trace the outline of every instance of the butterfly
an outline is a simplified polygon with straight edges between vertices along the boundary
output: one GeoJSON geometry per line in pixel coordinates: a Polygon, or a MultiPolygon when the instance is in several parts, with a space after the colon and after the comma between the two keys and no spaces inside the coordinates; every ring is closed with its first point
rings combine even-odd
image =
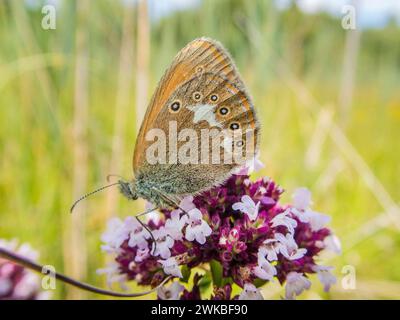
{"type": "Polygon", "coordinates": [[[246,153],[245,161],[253,159],[257,153],[260,127],[252,101],[230,55],[219,42],[205,37],[193,40],[179,51],[161,79],[153,95],[140,129],[134,150],[133,163],[134,178],[129,181],[120,180],[117,182],[123,195],[132,200],[140,198],[146,199],[157,208],[168,208],[179,207],[179,203],[185,196],[198,194],[224,182],[234,172],[243,165],[244,161],[236,161],[236,157],[229,156],[246,153]],[[194,136],[198,138],[214,129],[214,135],[223,132],[221,148],[214,148],[214,142],[209,139],[201,147],[196,139],[187,139],[194,136]],[[160,138],[164,144],[157,149],[159,158],[165,161],[149,161],[149,150],[154,150],[154,142],[154,132],[164,133],[164,140],[160,138]],[[188,152],[194,161],[188,161],[188,152]],[[210,158],[210,149],[215,152],[210,158]],[[240,149],[236,153],[231,150],[240,149]],[[219,161],[212,161],[219,157],[219,161]]]}

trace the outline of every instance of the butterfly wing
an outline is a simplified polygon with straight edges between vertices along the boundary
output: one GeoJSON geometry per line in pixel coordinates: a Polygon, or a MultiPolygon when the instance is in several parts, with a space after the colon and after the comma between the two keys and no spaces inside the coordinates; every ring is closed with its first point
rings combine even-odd
{"type": "Polygon", "coordinates": [[[239,89],[244,91],[245,87],[237,71],[232,59],[222,45],[212,39],[204,38],[199,38],[191,42],[187,45],[178,53],[169,67],[161,79],[152,97],[149,107],[148,107],[137,138],[133,161],[133,166],[134,170],[141,165],[141,161],[143,161],[143,155],[140,151],[140,146],[144,143],[146,133],[151,127],[163,107],[174,91],[181,85],[197,75],[206,72],[211,72],[219,74],[223,76],[239,89]]]}
{"type": "Polygon", "coordinates": [[[228,151],[231,145],[240,143],[247,152],[246,157],[253,158],[257,150],[259,126],[251,100],[231,58],[221,45],[210,39],[201,38],[190,43],[178,53],[171,66],[161,80],[148,109],[140,131],[136,145],[133,164],[136,178],[142,179],[144,184],[149,185],[155,184],[164,193],[175,196],[198,193],[224,181],[231,174],[232,170],[243,164],[236,160],[226,161],[233,153],[228,151]],[[166,145],[167,163],[149,164],[146,158],[146,149],[154,142],[146,139],[147,133],[154,128],[164,131],[167,137],[177,135],[171,130],[175,130],[178,134],[176,143],[177,147],[167,138],[166,145]],[[190,144],[190,139],[178,136],[188,128],[194,130],[202,145],[201,137],[203,130],[217,129],[216,132],[224,132],[223,141],[228,147],[216,149],[217,154],[210,151],[213,147],[212,142],[205,144],[209,147],[207,151],[200,147],[198,142],[194,141],[190,144]],[[184,161],[179,155],[180,150],[183,145],[189,146],[197,152],[193,155],[198,161],[184,161]],[[213,157],[217,155],[217,162],[213,157]],[[171,124],[177,124],[174,128],[171,124]]]}

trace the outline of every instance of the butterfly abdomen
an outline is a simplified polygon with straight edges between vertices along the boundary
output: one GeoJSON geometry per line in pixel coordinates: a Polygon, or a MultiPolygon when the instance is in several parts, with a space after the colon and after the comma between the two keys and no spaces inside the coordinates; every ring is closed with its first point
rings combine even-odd
{"type": "Polygon", "coordinates": [[[139,197],[144,198],[154,204],[163,207],[170,207],[171,205],[164,200],[163,195],[166,195],[178,202],[185,196],[197,194],[209,189],[225,181],[230,176],[230,172],[226,170],[225,174],[221,174],[221,169],[218,169],[211,165],[207,165],[207,170],[200,165],[192,166],[185,165],[185,170],[182,170],[182,165],[177,165],[167,165],[168,169],[161,166],[151,166],[137,173],[136,180],[136,191],[139,197]]]}

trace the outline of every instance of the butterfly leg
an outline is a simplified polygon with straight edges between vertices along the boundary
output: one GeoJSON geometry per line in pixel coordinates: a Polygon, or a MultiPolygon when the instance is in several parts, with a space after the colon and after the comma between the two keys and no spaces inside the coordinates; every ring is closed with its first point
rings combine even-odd
{"type": "Polygon", "coordinates": [[[139,215],[136,215],[135,217],[136,219],[148,233],[149,233],[154,245],[153,247],[152,245],[152,250],[151,254],[154,255],[156,249],[157,243],[156,245],[156,241],[152,232],[145,223],[144,223],[139,219],[139,215]]]}
{"type": "Polygon", "coordinates": [[[158,207],[154,207],[150,209],[145,211],[145,212],[135,215],[135,217],[139,217],[147,214],[158,209],[158,207]]]}
{"type": "Polygon", "coordinates": [[[154,207],[150,209],[145,211],[145,212],[135,215],[136,220],[142,225],[142,227],[146,229],[150,235],[151,238],[154,244],[152,251],[152,253],[153,255],[156,249],[156,241],[151,230],[149,229],[147,225],[142,222],[139,218],[139,217],[147,214],[159,208],[156,207],[154,207]]]}
{"type": "MultiPolygon", "coordinates": [[[[161,198],[167,203],[171,206],[179,209],[183,212],[188,215],[188,212],[182,208],[180,206],[176,201],[172,199],[168,196],[163,193],[158,189],[155,187],[153,187],[153,190],[158,193],[161,198]]],[[[154,244],[152,248],[152,254],[154,255],[157,246],[156,241],[151,231],[139,218],[141,216],[149,213],[159,208],[155,207],[153,208],[135,216],[135,217],[140,224],[149,232],[151,237],[154,244]]]]}
{"type": "Polygon", "coordinates": [[[188,215],[188,212],[181,207],[180,206],[175,200],[170,198],[170,197],[163,193],[158,189],[155,187],[153,187],[153,190],[157,192],[161,198],[163,198],[166,203],[167,203],[173,207],[180,209],[183,212],[188,215]]]}

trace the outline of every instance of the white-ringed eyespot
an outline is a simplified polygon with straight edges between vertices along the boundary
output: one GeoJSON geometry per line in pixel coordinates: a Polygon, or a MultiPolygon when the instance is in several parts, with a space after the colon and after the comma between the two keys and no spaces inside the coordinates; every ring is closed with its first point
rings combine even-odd
{"type": "Polygon", "coordinates": [[[201,100],[203,96],[200,92],[196,91],[197,92],[194,92],[192,96],[193,100],[197,102],[201,100]]]}
{"type": "Polygon", "coordinates": [[[235,122],[231,123],[229,127],[230,127],[231,130],[236,130],[240,128],[240,127],[239,123],[235,122]]]}
{"type": "Polygon", "coordinates": [[[229,112],[229,108],[226,107],[222,107],[219,109],[219,113],[224,116],[225,114],[226,116],[229,112]]]}
{"type": "Polygon", "coordinates": [[[213,102],[217,102],[219,100],[219,96],[217,94],[213,94],[210,96],[210,100],[213,102]]]}
{"type": "Polygon", "coordinates": [[[181,104],[182,103],[178,100],[173,101],[170,105],[169,110],[170,108],[170,112],[175,113],[176,113],[180,110],[181,104]]]}

